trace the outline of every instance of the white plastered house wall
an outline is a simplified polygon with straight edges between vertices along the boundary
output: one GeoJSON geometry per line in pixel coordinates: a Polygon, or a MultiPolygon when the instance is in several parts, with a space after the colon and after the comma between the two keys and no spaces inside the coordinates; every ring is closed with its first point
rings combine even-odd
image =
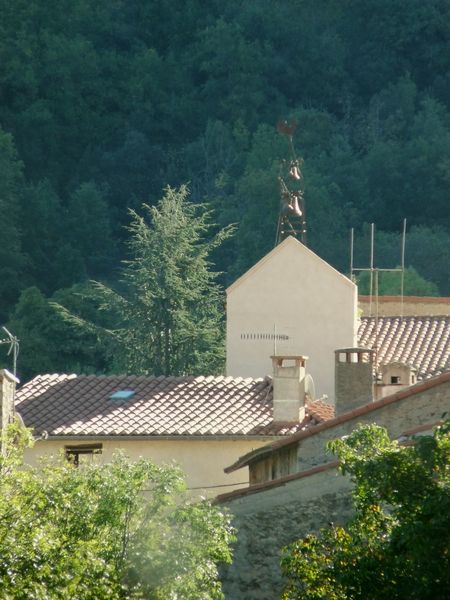
{"type": "Polygon", "coordinates": [[[309,357],[306,368],[314,379],[317,395],[327,394],[330,400],[334,400],[334,349],[356,346],[357,324],[357,286],[293,237],[288,237],[235,282],[227,290],[227,375],[247,377],[260,377],[272,372],[270,356],[274,354],[304,355],[309,357]]]}
{"type": "Polygon", "coordinates": [[[101,463],[111,462],[114,452],[121,450],[132,460],[143,458],[149,459],[157,464],[174,465],[180,466],[185,476],[187,485],[194,495],[212,497],[248,483],[248,469],[243,469],[230,475],[224,473],[224,468],[241,456],[278,438],[273,436],[254,439],[236,436],[235,439],[205,437],[178,439],[154,439],[148,438],[134,439],[130,436],[117,439],[108,436],[100,437],[68,437],[37,441],[33,447],[25,451],[25,463],[32,465],[38,465],[43,456],[57,457],[64,454],[65,448],[96,443],[101,444],[101,452],[93,456],[87,455],[83,460],[101,463]]]}

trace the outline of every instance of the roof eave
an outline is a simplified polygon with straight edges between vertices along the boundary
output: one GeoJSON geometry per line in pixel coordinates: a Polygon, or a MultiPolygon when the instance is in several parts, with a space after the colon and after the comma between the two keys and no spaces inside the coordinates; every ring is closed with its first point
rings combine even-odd
{"type": "Polygon", "coordinates": [[[163,435],[141,434],[58,434],[54,435],[50,434],[46,437],[35,440],[41,442],[56,441],[79,440],[90,441],[94,440],[115,441],[175,441],[187,440],[204,441],[221,441],[225,440],[230,441],[239,441],[248,440],[253,441],[282,440],[284,436],[278,435],[262,435],[240,434],[229,434],[184,435],[170,434],[163,435]]]}
{"type": "Polygon", "coordinates": [[[326,421],[306,430],[295,433],[288,437],[272,443],[260,449],[259,453],[253,451],[240,458],[232,465],[223,470],[228,473],[249,465],[257,459],[269,454],[273,451],[286,446],[297,443],[304,439],[320,433],[325,430],[332,428],[353,418],[359,416],[372,412],[382,407],[399,401],[410,396],[420,393],[434,387],[450,381],[450,372],[446,372],[436,377],[423,381],[378,400],[372,401],[332,419],[326,421]]]}
{"type": "Polygon", "coordinates": [[[230,284],[226,290],[227,296],[236,288],[240,286],[242,282],[249,278],[274,256],[282,251],[288,245],[298,245],[298,247],[314,256],[314,258],[329,270],[333,272],[340,277],[343,282],[351,288],[357,295],[357,286],[345,275],[338,271],[309,248],[297,239],[291,235],[290,235],[264,256],[254,265],[232,283],[230,284]]]}

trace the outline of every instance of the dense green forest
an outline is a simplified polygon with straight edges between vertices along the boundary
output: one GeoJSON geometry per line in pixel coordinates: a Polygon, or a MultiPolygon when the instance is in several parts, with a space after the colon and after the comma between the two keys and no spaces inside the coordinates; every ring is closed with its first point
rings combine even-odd
{"type": "Polygon", "coordinates": [[[21,377],[45,370],[108,371],[108,353],[95,340],[63,326],[49,299],[88,314],[96,312],[90,298],[82,291],[91,278],[113,286],[120,280],[120,262],[128,258],[129,208],[139,212],[143,202],[155,206],[167,186],[189,185],[191,202],[209,203],[216,226],[209,234],[236,222],[236,234],[215,250],[211,258],[225,286],[274,246],[279,201],[278,176],[280,160],[289,155],[286,140],[274,128],[278,119],[297,119],[296,150],[302,158],[310,248],[343,272],[349,271],[349,228],[356,228],[355,263],[369,264],[369,222],[377,227],[375,263],[380,267],[395,267],[399,264],[402,220],[407,218],[406,264],[429,282],[434,293],[450,295],[450,0],[287,0],[282,2],[195,0],[0,0],[0,191],[2,244],[0,250],[0,318],[21,338],[21,377]]]}

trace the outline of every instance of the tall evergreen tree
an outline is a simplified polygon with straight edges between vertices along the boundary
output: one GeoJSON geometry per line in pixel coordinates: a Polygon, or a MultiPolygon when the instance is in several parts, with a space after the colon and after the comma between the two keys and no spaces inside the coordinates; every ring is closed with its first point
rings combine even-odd
{"type": "Polygon", "coordinates": [[[0,319],[5,317],[5,307],[11,305],[17,298],[21,285],[21,278],[25,262],[21,247],[21,238],[19,226],[19,218],[20,200],[23,189],[22,165],[17,156],[12,136],[6,133],[0,128],[0,237],[1,241],[0,248],[0,319]]]}
{"type": "MultiPolygon", "coordinates": [[[[29,287],[22,292],[7,324],[8,329],[16,335],[20,342],[20,350],[17,371],[20,381],[26,381],[38,374],[55,372],[102,373],[109,369],[110,359],[102,339],[98,339],[95,331],[87,332],[64,321],[49,301],[37,287],[29,287]]],[[[95,301],[84,286],[79,285],[68,289],[58,291],[53,297],[53,301],[64,305],[73,312],[83,313],[86,319],[91,318],[97,313],[95,301]]],[[[0,355],[3,365],[12,368],[12,357],[7,355],[7,346],[0,348],[0,355]]]]}
{"type": "MultiPolygon", "coordinates": [[[[129,243],[130,259],[124,262],[123,275],[119,291],[95,282],[100,310],[107,312],[114,325],[106,330],[114,350],[114,370],[157,375],[175,375],[219,372],[223,365],[224,354],[223,333],[224,314],[222,292],[215,280],[218,274],[210,269],[209,254],[232,234],[232,226],[223,229],[207,242],[204,237],[210,228],[209,214],[204,205],[190,204],[186,185],[177,189],[167,188],[161,201],[154,207],[143,204],[144,215],[131,211],[130,238],[129,243]]],[[[63,309],[66,318],[83,327],[93,326],[63,309]]]]}
{"type": "Polygon", "coordinates": [[[67,219],[67,238],[70,244],[80,252],[86,272],[93,277],[98,277],[110,271],[116,252],[114,241],[112,235],[108,207],[101,190],[92,182],[87,182],[80,185],[70,196],[68,204],[67,219]]]}

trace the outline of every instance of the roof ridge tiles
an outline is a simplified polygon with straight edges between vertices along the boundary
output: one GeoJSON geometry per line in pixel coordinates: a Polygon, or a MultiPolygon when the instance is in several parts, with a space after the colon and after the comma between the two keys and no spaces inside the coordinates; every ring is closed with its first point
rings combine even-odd
{"type": "Polygon", "coordinates": [[[376,317],[361,317],[358,335],[359,343],[372,347],[377,339],[378,345],[376,367],[393,361],[412,362],[412,366],[420,373],[420,377],[429,375],[433,365],[443,357],[450,354],[450,342],[447,347],[446,341],[450,334],[450,316],[445,315],[441,316],[409,316],[401,318],[400,316],[387,316],[379,317],[377,331],[375,331],[376,317]]]}

